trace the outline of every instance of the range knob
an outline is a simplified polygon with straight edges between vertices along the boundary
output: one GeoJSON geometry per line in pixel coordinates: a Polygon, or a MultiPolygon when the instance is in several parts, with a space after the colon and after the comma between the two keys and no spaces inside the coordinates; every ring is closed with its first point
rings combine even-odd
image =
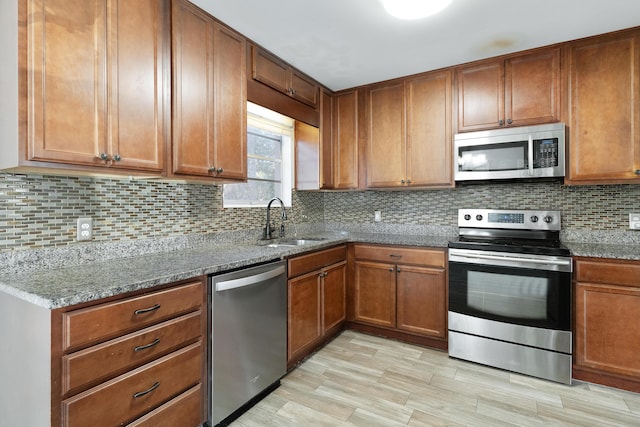
{"type": "Polygon", "coordinates": [[[478,214],[479,215],[475,215],[477,216],[475,217],[477,221],[482,221],[483,217],[482,215],[478,214]]]}
{"type": "Polygon", "coordinates": [[[539,219],[538,216],[534,215],[530,217],[530,221],[534,223],[537,223],[539,219]]]}
{"type": "Polygon", "coordinates": [[[543,221],[548,224],[552,222],[553,222],[553,217],[549,215],[548,215],[543,218],[543,221]]]}
{"type": "Polygon", "coordinates": [[[471,219],[471,215],[469,214],[465,214],[464,217],[465,220],[468,221],[471,219]]]}

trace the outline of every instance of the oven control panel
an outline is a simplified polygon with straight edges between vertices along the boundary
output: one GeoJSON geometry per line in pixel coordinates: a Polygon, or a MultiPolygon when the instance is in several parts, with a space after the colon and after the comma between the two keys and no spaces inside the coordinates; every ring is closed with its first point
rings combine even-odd
{"type": "Polygon", "coordinates": [[[500,210],[478,209],[459,209],[458,214],[458,227],[490,228],[494,229],[498,228],[532,230],[542,230],[559,231],[561,226],[561,216],[560,211],[518,210],[500,210]]]}

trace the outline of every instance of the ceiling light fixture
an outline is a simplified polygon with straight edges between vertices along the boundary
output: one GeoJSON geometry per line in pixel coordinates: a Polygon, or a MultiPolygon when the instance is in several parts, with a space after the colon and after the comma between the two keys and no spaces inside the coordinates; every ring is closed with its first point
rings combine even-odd
{"type": "Polygon", "coordinates": [[[399,19],[412,20],[424,18],[436,14],[448,6],[453,0],[381,0],[382,3],[386,11],[391,15],[399,19]]]}

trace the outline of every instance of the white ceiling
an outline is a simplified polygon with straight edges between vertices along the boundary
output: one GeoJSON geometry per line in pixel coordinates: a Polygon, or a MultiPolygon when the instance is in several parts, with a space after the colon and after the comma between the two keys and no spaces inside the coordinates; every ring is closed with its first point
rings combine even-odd
{"type": "Polygon", "coordinates": [[[333,90],[343,89],[541,46],[640,25],[640,0],[454,0],[450,6],[438,15],[415,21],[402,21],[387,15],[378,0],[190,0],[217,18],[333,90]]]}

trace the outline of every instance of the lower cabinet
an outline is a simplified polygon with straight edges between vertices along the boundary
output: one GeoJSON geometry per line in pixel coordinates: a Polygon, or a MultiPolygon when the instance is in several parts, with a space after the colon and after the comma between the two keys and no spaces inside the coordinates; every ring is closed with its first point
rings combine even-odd
{"type": "Polygon", "coordinates": [[[206,340],[205,283],[203,279],[184,282],[159,290],[54,314],[52,329],[53,366],[60,369],[55,369],[52,384],[53,400],[60,403],[53,406],[52,425],[73,426],[111,426],[115,425],[156,426],[200,426],[205,420],[204,410],[206,369],[205,346],[206,340]]]}
{"type": "Polygon", "coordinates": [[[294,257],[288,260],[288,339],[287,364],[289,368],[309,354],[320,344],[340,331],[345,318],[346,302],[346,245],[341,245],[336,247],[294,257]]]}
{"type": "Polygon", "coordinates": [[[637,319],[640,312],[640,262],[602,259],[577,258],[575,262],[575,344],[573,377],[579,379],[634,391],[640,393],[640,324],[637,319]]]}
{"type": "Polygon", "coordinates": [[[354,244],[352,248],[352,278],[349,289],[349,301],[354,304],[350,307],[348,319],[353,327],[370,326],[378,329],[364,328],[368,331],[381,333],[440,348],[446,348],[447,326],[446,320],[447,314],[446,256],[444,249],[431,249],[354,244]]]}

